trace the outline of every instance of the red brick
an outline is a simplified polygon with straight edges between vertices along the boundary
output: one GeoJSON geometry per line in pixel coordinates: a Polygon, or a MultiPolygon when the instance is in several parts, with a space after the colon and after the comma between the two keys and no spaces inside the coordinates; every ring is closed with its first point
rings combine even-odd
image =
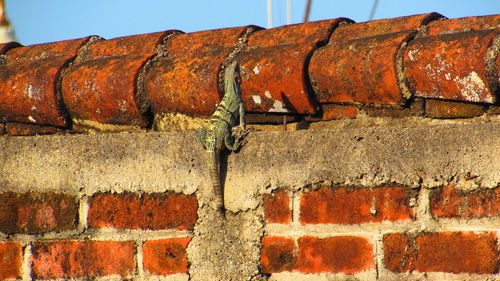
{"type": "Polygon", "coordinates": [[[373,222],[389,221],[410,220],[414,219],[414,213],[411,204],[411,199],[416,197],[415,191],[402,187],[397,186],[391,187],[388,186],[371,189],[363,188],[334,188],[324,187],[315,191],[304,193],[301,200],[300,209],[300,222],[303,224],[323,224],[327,223],[338,224],[355,224],[373,222]]]}
{"type": "Polygon", "coordinates": [[[82,277],[94,277],[118,274],[123,277],[127,277],[134,272],[136,265],[134,258],[135,252],[134,242],[108,241],[55,241],[53,242],[38,242],[33,245],[32,250],[33,255],[31,260],[32,272],[35,278],[44,279],[69,278],[82,277]]]}
{"type": "Polygon", "coordinates": [[[6,192],[0,194],[0,231],[9,234],[19,233],[34,234],[38,234],[53,231],[62,231],[76,228],[77,224],[78,210],[78,202],[76,198],[69,195],[53,193],[43,193],[39,194],[23,193],[6,192]]]}
{"type": "Polygon", "coordinates": [[[444,17],[437,13],[428,13],[424,14],[401,17],[356,23],[351,25],[345,25],[338,28],[333,34],[330,40],[332,42],[338,42],[351,40],[382,35],[386,34],[397,33],[405,31],[417,31],[418,29],[432,21],[444,17]]]}
{"type": "Polygon", "coordinates": [[[425,99],[419,98],[414,98],[402,108],[393,108],[373,106],[367,105],[362,108],[368,116],[373,117],[382,117],[399,118],[415,116],[424,116],[425,104],[425,99]]]}
{"type": "Polygon", "coordinates": [[[357,116],[359,109],[357,106],[344,105],[328,104],[322,104],[321,106],[323,114],[322,115],[321,120],[330,120],[351,119],[355,119],[357,116]]]}
{"type": "Polygon", "coordinates": [[[210,116],[221,99],[224,90],[220,88],[219,74],[228,55],[236,48],[239,39],[252,30],[252,26],[212,30],[171,36],[165,44],[166,55],[153,63],[145,78],[145,85],[146,93],[150,97],[153,113],[158,114],[166,112],[178,112],[200,116],[210,116]]]}
{"type": "Polygon", "coordinates": [[[264,214],[265,218],[268,223],[279,223],[286,224],[290,223],[291,219],[290,200],[289,196],[284,192],[276,192],[272,195],[266,195],[263,200],[264,214]]]}
{"type": "Polygon", "coordinates": [[[124,125],[146,126],[149,122],[143,114],[149,109],[149,103],[137,87],[138,77],[144,65],[155,53],[155,49],[164,37],[173,31],[169,32],[162,32],[117,38],[110,40],[103,40],[90,45],[81,55],[77,62],[70,67],[65,74],[62,81],[63,96],[69,112],[73,119],[96,121],[95,122],[124,125]]]}
{"type": "Polygon", "coordinates": [[[493,40],[498,34],[498,30],[479,31],[455,33],[428,37],[422,37],[411,41],[405,51],[404,60],[408,83],[415,95],[419,97],[473,102],[480,103],[494,103],[496,99],[495,95],[489,87],[486,59],[488,49],[492,44],[493,40]]]}
{"type": "Polygon", "coordinates": [[[6,124],[7,133],[10,135],[15,136],[26,136],[37,135],[54,134],[62,131],[60,128],[51,126],[46,126],[33,124],[21,123],[16,123],[10,122],[6,124]]]}
{"type": "Polygon", "coordinates": [[[65,66],[73,60],[81,46],[87,42],[90,38],[82,38],[73,40],[21,47],[10,49],[5,56],[7,63],[0,68],[0,91],[2,95],[0,102],[0,119],[4,121],[20,122],[63,127],[67,126],[68,122],[61,95],[58,91],[58,85],[60,81],[60,75],[65,66]]]}
{"type": "Polygon", "coordinates": [[[11,279],[21,279],[21,274],[22,252],[22,248],[20,244],[16,242],[0,242],[0,280],[11,279]]]}
{"type": "Polygon", "coordinates": [[[304,114],[313,114],[317,112],[313,101],[310,95],[307,79],[307,67],[311,53],[315,49],[317,44],[328,40],[332,32],[340,23],[350,21],[342,18],[338,19],[299,24],[258,31],[250,35],[247,49],[237,55],[236,60],[241,63],[242,77],[242,96],[247,112],[292,112],[304,114]]]}
{"type": "Polygon", "coordinates": [[[287,115],[272,113],[246,113],[245,115],[246,123],[249,124],[287,124],[291,123],[298,122],[303,119],[303,117],[298,115],[287,115]]]}
{"type": "Polygon", "coordinates": [[[90,207],[88,215],[89,226],[94,227],[112,227],[124,229],[149,229],[153,230],[170,229],[180,229],[178,230],[193,229],[197,219],[197,212],[198,204],[195,196],[189,195],[169,193],[165,194],[144,194],[141,196],[130,193],[122,194],[97,194],[92,197],[90,201],[90,207]]]}
{"type": "Polygon", "coordinates": [[[414,237],[408,234],[398,233],[390,233],[383,236],[384,252],[384,261],[386,268],[392,271],[397,272],[407,272],[415,270],[415,266],[417,255],[417,250],[415,247],[415,241],[414,237]]]}
{"type": "Polygon", "coordinates": [[[481,104],[477,104],[460,102],[440,100],[428,99],[425,105],[425,116],[431,118],[469,118],[481,116],[486,110],[486,106],[481,104]]]}
{"type": "Polygon", "coordinates": [[[468,192],[456,190],[452,184],[432,192],[430,200],[430,207],[433,215],[437,217],[454,218],[475,218],[496,216],[500,216],[500,188],[492,189],[482,189],[468,192]]]}
{"type": "Polygon", "coordinates": [[[434,233],[421,235],[416,238],[416,245],[418,248],[418,257],[416,265],[416,269],[421,272],[428,272],[437,271],[457,273],[469,273],[488,274],[498,273],[499,259],[499,253],[497,239],[495,233],[479,233],[466,232],[460,233],[446,232],[444,233],[434,233]]]}
{"type": "Polygon", "coordinates": [[[349,274],[356,273],[368,270],[374,267],[373,247],[367,240],[363,238],[351,236],[341,236],[322,238],[324,239],[308,236],[304,236],[299,239],[299,255],[296,270],[303,273],[319,273],[324,272],[345,273],[349,274]]]}
{"type": "Polygon", "coordinates": [[[188,269],[188,262],[186,254],[186,249],[192,238],[173,238],[169,239],[149,241],[145,242],[143,246],[143,252],[144,268],[150,273],[156,275],[166,275],[178,273],[185,273],[188,269]]]}
{"type": "Polygon", "coordinates": [[[288,238],[278,237],[264,237],[262,240],[263,248],[262,246],[260,262],[263,269],[265,273],[274,273],[286,271],[291,271],[295,268],[297,259],[295,252],[296,252],[296,249],[294,240],[288,238]]]}
{"type": "Polygon", "coordinates": [[[481,30],[492,29],[500,27],[500,15],[489,15],[487,16],[479,16],[458,18],[435,21],[431,22],[427,27],[427,33],[429,36],[456,32],[463,32],[473,30],[481,30]]]}
{"type": "Polygon", "coordinates": [[[441,233],[424,233],[415,235],[405,234],[389,234],[384,237],[384,261],[388,269],[397,272],[411,271],[428,272],[441,272],[460,273],[483,274],[493,274],[498,273],[499,259],[499,254],[497,238],[494,233],[486,232],[443,232],[441,233]]]}
{"type": "Polygon", "coordinates": [[[331,104],[325,103],[319,105],[320,109],[320,113],[315,115],[305,116],[303,119],[310,122],[325,121],[333,120],[350,119],[356,119],[359,111],[360,106],[351,105],[331,104]]]}

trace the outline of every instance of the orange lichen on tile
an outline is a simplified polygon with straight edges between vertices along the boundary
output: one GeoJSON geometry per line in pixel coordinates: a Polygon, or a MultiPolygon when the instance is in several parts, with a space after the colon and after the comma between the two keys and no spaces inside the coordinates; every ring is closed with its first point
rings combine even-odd
{"type": "MultiPolygon", "coordinates": [[[[344,18],[290,25],[264,30],[260,27],[250,26],[210,30],[185,34],[174,30],[105,40],[96,36],[78,39],[23,47],[15,41],[0,45],[0,123],[24,124],[77,130],[87,126],[120,130],[149,128],[154,118],[172,113],[179,113],[197,117],[207,117],[211,115],[224,94],[223,81],[224,68],[232,61],[240,62],[241,69],[240,89],[247,112],[257,114],[287,114],[313,121],[356,117],[358,109],[366,109],[369,116],[389,113],[388,117],[405,116],[404,111],[412,112],[414,97],[474,103],[496,104],[500,81],[500,15],[448,19],[436,12],[353,24],[351,20],[344,18]]],[[[450,118],[471,116],[469,106],[433,107],[441,111],[436,114],[428,110],[427,117],[450,118]],[[450,117],[443,109],[453,113],[450,117]]],[[[481,115],[475,111],[472,116],[481,115]]]]}
{"type": "Polygon", "coordinates": [[[495,93],[491,90],[488,80],[486,57],[493,40],[498,36],[500,30],[485,30],[483,31],[476,31],[455,33],[419,38],[410,42],[404,56],[404,62],[409,86],[416,96],[420,97],[463,101],[479,103],[494,103],[496,99],[495,93]]]}
{"type": "Polygon", "coordinates": [[[446,19],[430,22],[427,28],[427,35],[431,36],[440,34],[460,32],[465,32],[475,30],[482,30],[500,28],[500,15],[491,15],[489,16],[481,16],[467,17],[450,19],[446,19]]]}
{"type": "Polygon", "coordinates": [[[242,95],[247,111],[252,112],[273,112],[282,113],[291,112],[303,114],[313,114],[317,112],[314,99],[310,92],[307,76],[307,67],[311,53],[316,47],[318,43],[327,41],[332,31],[341,23],[351,22],[347,19],[338,19],[291,25],[265,30],[257,31],[250,36],[248,43],[248,48],[237,56],[236,60],[240,62],[242,67],[242,95]]]}
{"type": "Polygon", "coordinates": [[[428,13],[424,14],[401,17],[371,21],[363,22],[351,25],[343,26],[335,31],[331,37],[330,42],[350,40],[369,37],[406,31],[415,31],[419,29],[430,22],[444,17],[437,13],[428,13]]]}
{"type": "Polygon", "coordinates": [[[438,13],[420,15],[374,21],[342,26],[335,30],[328,45],[316,51],[312,56],[309,71],[312,86],[320,103],[361,103],[402,106],[411,95],[407,89],[402,70],[401,51],[423,25],[432,20],[441,17],[438,13]]]}
{"type": "Polygon", "coordinates": [[[81,55],[76,63],[70,67],[63,77],[62,85],[64,100],[72,119],[86,120],[117,125],[132,125],[145,127],[149,121],[143,114],[149,109],[148,100],[138,94],[137,83],[139,74],[143,66],[155,53],[156,48],[163,38],[172,31],[169,31],[104,40],[91,44],[81,55]]]}
{"type": "Polygon", "coordinates": [[[396,62],[396,57],[402,45],[409,41],[409,32],[391,34],[365,38],[349,41],[335,41],[315,52],[311,60],[310,72],[313,88],[316,92],[317,99],[321,103],[361,103],[391,105],[402,105],[409,96],[403,97],[398,82],[398,76],[396,62]]]}
{"type": "Polygon", "coordinates": [[[232,28],[212,30],[172,36],[165,44],[166,55],[153,63],[145,79],[146,91],[151,101],[153,114],[172,112],[179,112],[192,115],[205,116],[211,115],[222,98],[222,91],[219,87],[219,74],[228,55],[235,50],[240,39],[255,27],[237,27],[232,28]]]}
{"type": "Polygon", "coordinates": [[[15,48],[9,50],[5,55],[5,63],[0,69],[0,119],[4,121],[20,122],[63,127],[69,125],[58,88],[61,72],[66,65],[73,60],[81,46],[90,39],[86,38],[15,48]]]}

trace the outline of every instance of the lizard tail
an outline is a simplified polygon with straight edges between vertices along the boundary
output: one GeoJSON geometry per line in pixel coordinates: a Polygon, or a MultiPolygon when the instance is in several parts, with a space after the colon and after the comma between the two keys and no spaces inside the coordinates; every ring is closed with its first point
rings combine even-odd
{"type": "Polygon", "coordinates": [[[209,163],[209,170],[212,181],[213,190],[215,195],[216,201],[216,207],[223,217],[225,217],[224,199],[223,192],[221,184],[219,169],[219,157],[218,153],[210,153],[209,158],[210,156],[209,163]]]}

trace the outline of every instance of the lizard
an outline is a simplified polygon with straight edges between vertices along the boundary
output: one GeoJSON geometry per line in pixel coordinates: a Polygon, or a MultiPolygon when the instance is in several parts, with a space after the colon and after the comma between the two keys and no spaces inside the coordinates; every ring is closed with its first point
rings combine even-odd
{"type": "Polygon", "coordinates": [[[226,68],[224,76],[224,95],[221,102],[216,108],[208,123],[208,127],[197,131],[198,139],[207,153],[208,159],[207,165],[212,181],[212,185],[216,200],[216,207],[222,217],[225,217],[225,213],[223,193],[220,176],[220,153],[226,148],[232,151],[236,151],[242,144],[242,140],[248,132],[245,125],[245,115],[244,106],[240,94],[240,89],[237,83],[237,79],[239,74],[239,63],[233,62],[226,68]],[[232,131],[236,128],[237,122],[240,129],[237,134],[232,131]]]}

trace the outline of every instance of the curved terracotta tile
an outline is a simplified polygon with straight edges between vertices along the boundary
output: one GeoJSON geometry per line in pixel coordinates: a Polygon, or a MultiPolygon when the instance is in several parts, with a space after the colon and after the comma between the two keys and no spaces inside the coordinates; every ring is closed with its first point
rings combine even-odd
{"type": "Polygon", "coordinates": [[[344,25],[335,30],[328,45],[315,51],[311,59],[309,71],[313,88],[320,103],[363,103],[394,106],[402,106],[411,95],[404,80],[402,59],[401,55],[406,45],[424,25],[443,16],[436,13],[425,14],[344,25]]]}
{"type": "Polygon", "coordinates": [[[22,45],[17,42],[10,42],[6,43],[0,44],[0,55],[4,55],[5,53],[11,49],[18,47],[22,47],[22,45]]]}
{"type": "Polygon", "coordinates": [[[182,34],[171,38],[164,44],[169,57],[179,57],[188,55],[194,52],[210,52],[215,50],[219,50],[227,48],[233,49],[236,45],[238,39],[251,29],[260,28],[255,26],[243,26],[241,27],[225,28],[182,34]]]}
{"type": "Polygon", "coordinates": [[[302,24],[290,25],[272,29],[258,31],[250,36],[247,49],[237,55],[236,60],[241,64],[242,78],[242,96],[247,112],[293,112],[303,114],[314,114],[317,110],[314,100],[311,96],[307,68],[311,54],[320,42],[326,42],[335,28],[340,24],[351,22],[347,19],[339,18],[339,19],[311,22],[302,24]]]}
{"type": "Polygon", "coordinates": [[[66,72],[62,80],[63,97],[70,115],[74,120],[88,120],[102,123],[120,125],[130,125],[144,127],[150,122],[143,114],[149,107],[146,100],[138,96],[137,82],[140,71],[146,62],[155,54],[155,50],[163,38],[173,31],[162,32],[117,38],[109,40],[103,40],[92,44],[83,51],[75,63],[66,72]]]}
{"type": "Polygon", "coordinates": [[[437,13],[428,13],[424,14],[401,17],[356,23],[351,25],[344,25],[335,30],[331,37],[330,42],[350,40],[361,38],[377,36],[385,34],[396,33],[407,31],[413,32],[432,21],[445,17],[437,13]]]}
{"type": "Polygon", "coordinates": [[[309,71],[313,88],[320,103],[364,103],[384,105],[402,105],[409,96],[408,94],[404,95],[399,85],[399,81],[396,60],[402,46],[410,39],[412,34],[408,32],[395,33],[346,41],[335,41],[316,51],[311,59],[309,71]]]}
{"type": "Polygon", "coordinates": [[[450,19],[434,21],[430,23],[427,28],[427,33],[429,36],[441,34],[459,32],[463,32],[475,30],[482,30],[498,28],[500,27],[500,15],[488,15],[490,16],[469,17],[450,19]]]}
{"type": "Polygon", "coordinates": [[[64,127],[68,125],[68,122],[58,89],[60,80],[60,74],[64,67],[74,59],[80,47],[86,43],[90,37],[86,38],[29,46],[10,49],[5,56],[5,64],[0,69],[0,118],[4,121],[11,121],[64,127]]]}
{"type": "Polygon", "coordinates": [[[500,29],[464,32],[418,38],[410,43],[404,55],[404,61],[409,85],[418,97],[443,99],[485,103],[494,103],[496,98],[490,87],[495,88],[494,84],[489,86],[486,59],[487,53],[492,44],[495,37],[499,35],[500,29]]]}
{"type": "Polygon", "coordinates": [[[65,101],[68,111],[73,119],[88,120],[103,123],[122,125],[146,126],[147,122],[141,113],[135,97],[136,87],[136,78],[139,70],[144,63],[144,58],[114,58],[89,61],[72,67],[64,76],[62,85],[65,101]]]}
{"type": "Polygon", "coordinates": [[[239,40],[254,29],[254,27],[239,27],[233,28],[212,30],[178,35],[169,38],[165,44],[166,55],[153,62],[145,78],[145,84],[146,92],[151,101],[153,114],[158,114],[169,112],[180,112],[200,116],[210,116],[221,99],[223,93],[220,87],[219,75],[226,59],[237,47],[239,40]]]}

